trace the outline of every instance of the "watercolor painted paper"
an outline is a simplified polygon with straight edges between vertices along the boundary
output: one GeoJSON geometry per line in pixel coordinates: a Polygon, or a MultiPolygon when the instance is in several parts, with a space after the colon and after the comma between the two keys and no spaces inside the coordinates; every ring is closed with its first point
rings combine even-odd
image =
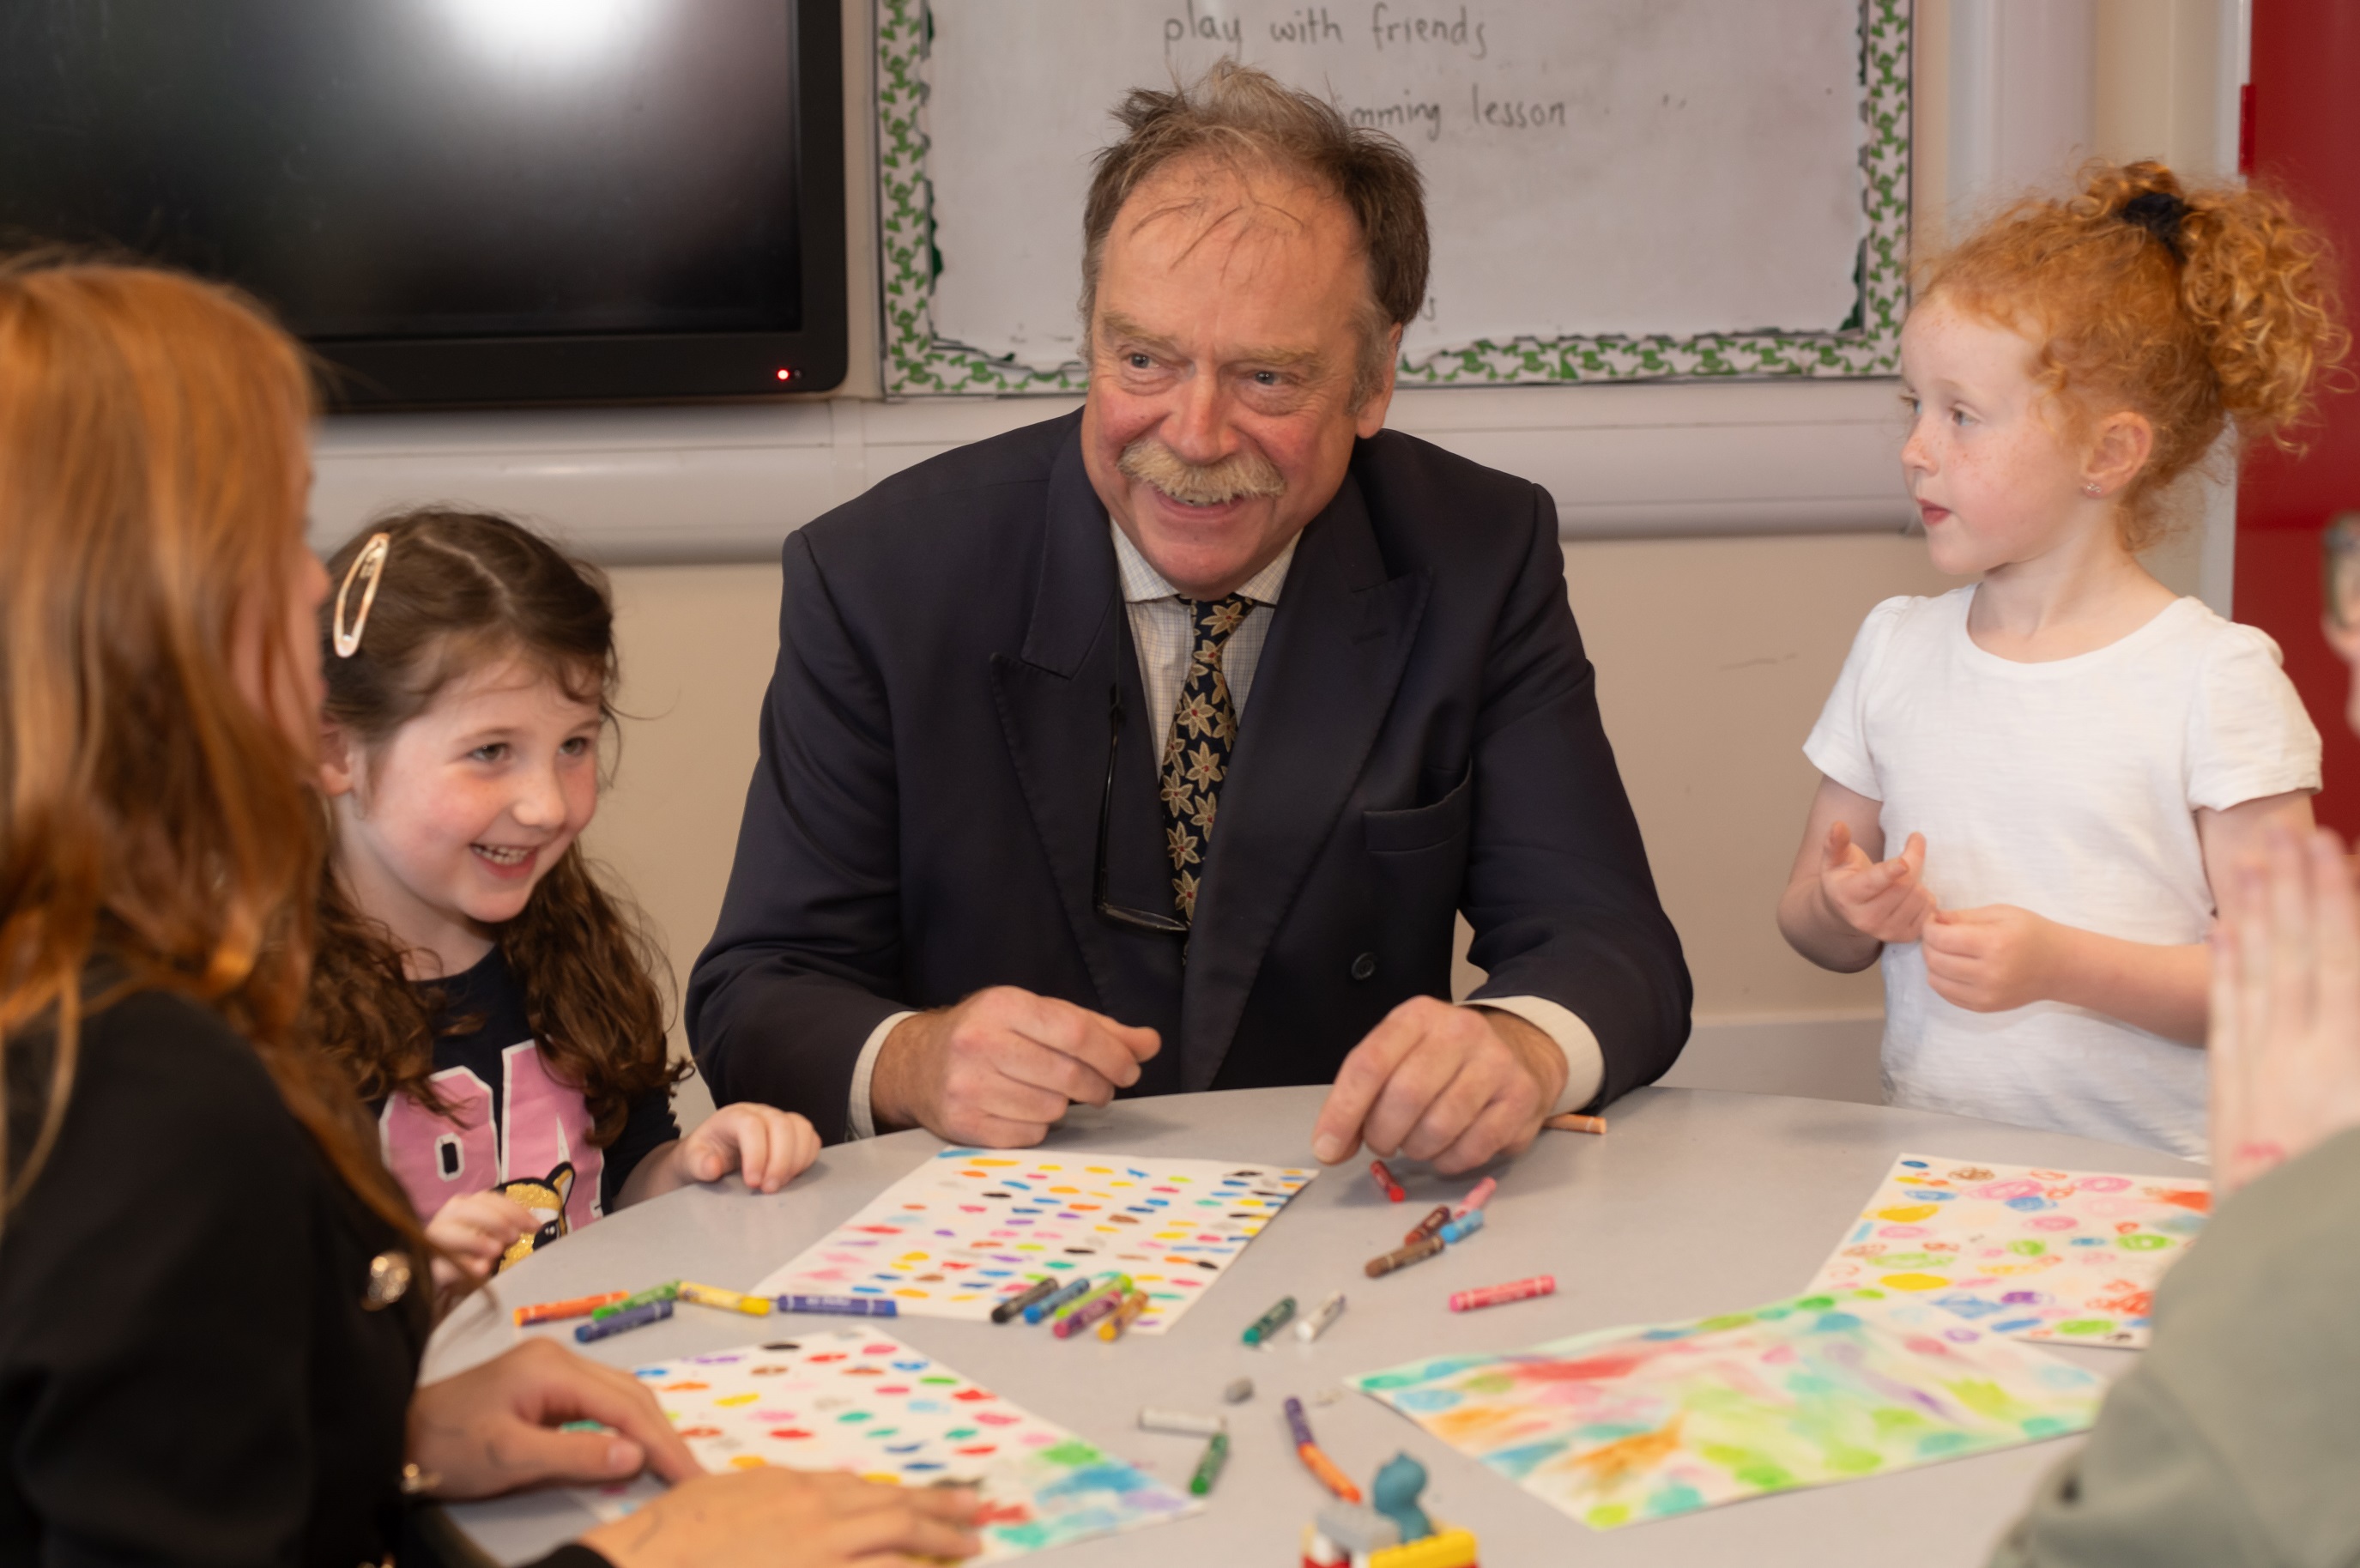
{"type": "Polygon", "coordinates": [[[759,1294],[846,1295],[890,1299],[899,1314],[985,1321],[994,1304],[1042,1279],[1123,1272],[1148,1296],[1148,1306],[1129,1333],[1161,1333],[1186,1310],[1317,1172],[1306,1169],[1190,1159],[1083,1153],[1032,1154],[955,1148],[944,1150],[755,1288],[759,1294]]]}
{"type": "Polygon", "coordinates": [[[2141,1349],[2148,1341],[2154,1288],[2201,1230],[2211,1207],[2209,1182],[2091,1173],[1902,1155],[1809,1288],[1819,1289],[1873,1287],[1923,1297],[2000,1333],[2038,1340],[2141,1349]]]}
{"type": "Polygon", "coordinates": [[[2082,1431],[2095,1416],[2103,1384],[2082,1369],[1960,1320],[1928,1302],[1872,1290],[1817,1293],[1751,1310],[1663,1326],[1603,1330],[1508,1354],[1437,1358],[1355,1378],[1355,1386],[1570,1517],[1602,1530],[1775,1492],[1852,1480],[2082,1431]]]}
{"type": "MultiPolygon", "coordinates": [[[[975,1562],[989,1562],[1181,1517],[1202,1505],[1067,1431],[1010,1404],[890,1336],[864,1329],[807,1334],[644,1366],[635,1372],[708,1471],[777,1465],[809,1470],[839,1470],[916,1486],[956,1482],[978,1488],[985,1507],[978,1527],[986,1546],[975,1562]]],[[[662,1490],[661,1485],[644,1478],[625,1486],[577,1489],[575,1495],[602,1519],[620,1519],[662,1490]]]]}

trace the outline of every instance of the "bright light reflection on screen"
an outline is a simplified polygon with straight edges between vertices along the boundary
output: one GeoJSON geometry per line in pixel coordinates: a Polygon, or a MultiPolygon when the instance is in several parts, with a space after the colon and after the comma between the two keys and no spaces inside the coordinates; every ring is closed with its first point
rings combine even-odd
{"type": "Polygon", "coordinates": [[[442,0],[442,7],[470,45],[492,62],[508,69],[561,68],[606,60],[630,44],[643,30],[652,8],[647,0],[442,0]]]}

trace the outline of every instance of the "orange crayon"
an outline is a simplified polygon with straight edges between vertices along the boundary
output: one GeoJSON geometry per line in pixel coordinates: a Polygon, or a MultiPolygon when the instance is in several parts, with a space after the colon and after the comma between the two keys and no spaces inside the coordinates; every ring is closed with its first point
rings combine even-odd
{"type": "Polygon", "coordinates": [[[515,1308],[513,1315],[517,1326],[589,1316],[595,1309],[626,1299],[629,1293],[617,1291],[598,1294],[570,1299],[515,1308]]]}

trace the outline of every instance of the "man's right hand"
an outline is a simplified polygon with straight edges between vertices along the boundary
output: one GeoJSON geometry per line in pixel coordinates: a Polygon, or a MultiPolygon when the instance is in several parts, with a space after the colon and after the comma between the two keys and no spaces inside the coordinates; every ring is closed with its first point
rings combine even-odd
{"type": "Polygon", "coordinates": [[[1130,1026],[1071,1003],[1003,985],[978,992],[956,1005],[906,1018],[889,1034],[873,1068],[870,1091],[872,1114],[880,1130],[923,1126],[952,1143],[990,1147],[1024,1147],[1038,1144],[1075,1102],[1102,1107],[1140,1077],[1140,1064],[1155,1055],[1161,1043],[1153,1029],[1130,1026]]]}

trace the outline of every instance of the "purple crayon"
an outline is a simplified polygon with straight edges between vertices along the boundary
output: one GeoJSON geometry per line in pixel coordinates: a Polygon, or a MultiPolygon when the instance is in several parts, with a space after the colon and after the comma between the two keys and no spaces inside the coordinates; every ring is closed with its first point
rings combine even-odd
{"type": "Polygon", "coordinates": [[[588,1343],[670,1318],[673,1315],[673,1301],[658,1300],[628,1310],[605,1319],[579,1325],[574,1331],[574,1337],[581,1343],[588,1343]]]}
{"type": "Polygon", "coordinates": [[[1053,1333],[1057,1337],[1069,1337],[1113,1312],[1120,1303],[1122,1292],[1116,1292],[1097,1297],[1052,1324],[1053,1333]]]}
{"type": "Polygon", "coordinates": [[[814,1295],[782,1295],[775,1299],[781,1312],[791,1312],[883,1317],[898,1317],[898,1307],[894,1301],[886,1299],[814,1295]]]}

